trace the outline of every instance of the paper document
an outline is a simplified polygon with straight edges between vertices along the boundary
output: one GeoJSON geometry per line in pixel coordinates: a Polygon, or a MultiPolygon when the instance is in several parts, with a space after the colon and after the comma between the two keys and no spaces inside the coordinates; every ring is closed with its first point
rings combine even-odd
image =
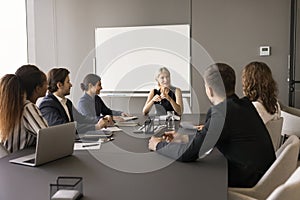
{"type": "Polygon", "coordinates": [[[124,121],[135,120],[133,119],[138,119],[138,117],[136,116],[121,116],[121,117],[124,121]]]}
{"type": "Polygon", "coordinates": [[[101,129],[102,130],[107,130],[112,132],[121,131],[123,130],[121,129],[120,128],[116,126],[111,126],[113,127],[109,127],[101,129]]]}
{"type": "MultiPolygon", "coordinates": [[[[161,115],[160,114],[159,119],[163,121],[167,119],[167,118],[171,116],[169,115],[161,115]]],[[[175,115],[173,116],[175,120],[179,121],[180,120],[180,116],[175,115]]]]}
{"type": "Polygon", "coordinates": [[[82,142],[84,143],[75,143],[74,146],[74,150],[95,150],[100,149],[101,145],[101,142],[86,142],[88,143],[82,142]]]}
{"type": "Polygon", "coordinates": [[[114,124],[117,126],[136,126],[139,124],[137,122],[133,122],[130,121],[126,122],[118,122],[114,124]]]}

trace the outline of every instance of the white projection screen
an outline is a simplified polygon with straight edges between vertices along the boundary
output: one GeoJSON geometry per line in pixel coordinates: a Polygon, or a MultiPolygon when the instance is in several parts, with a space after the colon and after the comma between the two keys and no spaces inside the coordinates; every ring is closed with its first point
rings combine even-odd
{"type": "Polygon", "coordinates": [[[150,89],[154,88],[157,84],[155,80],[155,75],[160,67],[164,66],[168,68],[171,73],[171,85],[178,87],[185,93],[190,93],[190,26],[186,24],[178,25],[163,25],[147,26],[125,27],[110,27],[98,28],[95,30],[96,52],[95,73],[101,77],[103,89],[100,93],[115,93],[129,94],[136,93],[148,93],[150,89]]]}

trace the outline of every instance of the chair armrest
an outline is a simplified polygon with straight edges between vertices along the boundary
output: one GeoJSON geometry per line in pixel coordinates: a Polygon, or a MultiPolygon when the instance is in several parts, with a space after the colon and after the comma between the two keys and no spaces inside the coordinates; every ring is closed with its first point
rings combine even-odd
{"type": "Polygon", "coordinates": [[[228,191],[228,200],[257,200],[257,199],[246,195],[231,191],[228,191]]]}

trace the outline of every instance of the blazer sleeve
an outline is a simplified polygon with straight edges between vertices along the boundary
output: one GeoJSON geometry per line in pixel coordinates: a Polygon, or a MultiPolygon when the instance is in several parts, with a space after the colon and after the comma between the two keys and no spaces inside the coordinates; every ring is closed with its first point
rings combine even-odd
{"type": "Polygon", "coordinates": [[[100,97],[96,95],[95,97],[95,101],[96,115],[98,116],[102,115],[101,114],[105,116],[106,115],[113,115],[113,113],[111,109],[107,107],[101,98],[102,97],[100,97]]]}
{"type": "Polygon", "coordinates": [[[184,162],[188,162],[197,160],[199,156],[199,151],[204,140],[206,133],[202,131],[198,131],[195,135],[195,132],[193,135],[189,135],[189,142],[187,143],[179,143],[171,142],[169,143],[165,142],[159,142],[156,148],[158,153],[173,159],[184,162]]]}
{"type": "Polygon", "coordinates": [[[82,98],[78,103],[78,111],[83,115],[91,117],[96,116],[95,110],[95,106],[93,105],[89,105],[91,104],[90,101],[88,101],[82,98]]]}
{"type": "Polygon", "coordinates": [[[80,113],[73,105],[72,108],[72,112],[74,120],[75,121],[77,121],[77,129],[78,133],[85,133],[89,131],[95,131],[95,124],[99,123],[98,122],[98,120],[96,116],[94,117],[85,116],[80,113]]]}
{"type": "Polygon", "coordinates": [[[43,117],[47,120],[49,126],[52,126],[62,124],[69,122],[63,115],[62,106],[60,107],[56,102],[48,100],[43,100],[45,101],[42,101],[39,107],[43,117]]]}
{"type": "Polygon", "coordinates": [[[80,123],[95,124],[99,121],[98,120],[96,116],[88,116],[82,115],[73,105],[72,108],[72,112],[74,120],[80,123]]]}
{"type": "MultiPolygon", "coordinates": [[[[185,144],[172,142],[168,143],[162,142],[157,145],[158,153],[179,161],[186,162],[194,161],[204,156],[213,148],[214,148],[222,132],[223,124],[221,123],[224,118],[221,112],[216,109],[210,109],[207,114],[205,125],[201,131],[197,131],[197,133],[193,135],[189,134],[189,142],[185,144]]],[[[184,130],[185,132],[188,130],[184,130]]]]}

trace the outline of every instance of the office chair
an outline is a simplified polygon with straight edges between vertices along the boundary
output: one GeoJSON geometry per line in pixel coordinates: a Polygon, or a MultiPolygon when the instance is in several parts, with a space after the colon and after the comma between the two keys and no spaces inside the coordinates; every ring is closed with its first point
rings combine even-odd
{"type": "MultiPolygon", "coordinates": [[[[295,171],[288,179],[285,183],[279,186],[268,196],[266,200],[298,200],[300,196],[300,167],[298,167],[295,171]]],[[[258,200],[249,196],[234,192],[229,191],[228,195],[228,199],[233,200],[258,200]]]]}
{"type": "Polygon", "coordinates": [[[186,114],[192,114],[192,111],[190,105],[188,101],[188,98],[183,98],[183,113],[186,114]]]}
{"type": "Polygon", "coordinates": [[[295,135],[299,137],[300,139],[300,109],[295,108],[287,106],[281,103],[280,102],[281,111],[281,115],[284,119],[282,130],[282,134],[287,135],[295,135]]]}
{"type": "Polygon", "coordinates": [[[279,102],[281,109],[281,110],[296,116],[300,117],[300,109],[284,105],[283,103],[279,102]]]}
{"type": "Polygon", "coordinates": [[[7,154],[8,156],[8,150],[7,152],[6,147],[5,149],[1,143],[0,146],[0,158],[2,158],[6,156],[7,154]]]}
{"type": "Polygon", "coordinates": [[[267,199],[268,200],[284,200],[282,199],[291,200],[298,200],[300,197],[300,168],[299,166],[286,182],[275,189],[267,199]]]}
{"type": "Polygon", "coordinates": [[[254,187],[250,188],[228,188],[228,197],[233,199],[237,199],[237,193],[256,199],[266,199],[271,193],[277,187],[285,182],[295,170],[297,165],[299,150],[299,139],[296,135],[291,135],[280,148],[276,151],[276,159],[274,162],[254,187]]]}
{"type": "Polygon", "coordinates": [[[266,123],[266,126],[270,135],[275,152],[280,147],[281,143],[282,134],[281,136],[283,121],[283,117],[278,118],[280,119],[272,120],[266,123]]]}

